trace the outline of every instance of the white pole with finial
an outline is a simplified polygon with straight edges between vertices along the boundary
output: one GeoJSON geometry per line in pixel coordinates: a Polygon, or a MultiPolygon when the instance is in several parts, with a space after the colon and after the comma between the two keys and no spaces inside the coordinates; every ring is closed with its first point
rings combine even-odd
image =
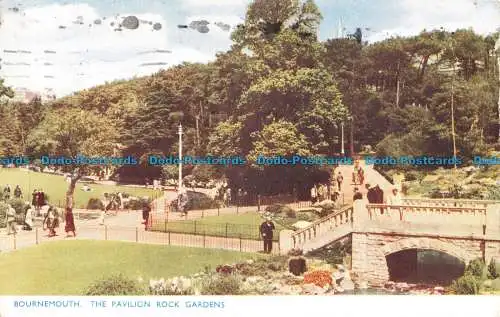
{"type": "Polygon", "coordinates": [[[182,180],[182,137],[183,131],[182,124],[180,123],[178,128],[179,140],[179,162],[178,181],[178,187],[179,193],[181,193],[182,185],[183,187],[182,180]]]}

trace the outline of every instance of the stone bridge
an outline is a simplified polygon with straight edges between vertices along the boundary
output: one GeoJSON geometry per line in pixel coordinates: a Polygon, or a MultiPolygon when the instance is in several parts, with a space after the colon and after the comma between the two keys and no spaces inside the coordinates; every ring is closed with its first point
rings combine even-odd
{"type": "Polygon", "coordinates": [[[453,256],[466,264],[477,257],[489,262],[493,257],[500,262],[500,201],[433,199],[404,199],[402,205],[398,206],[381,204],[377,205],[358,200],[352,205],[317,221],[307,228],[295,232],[286,230],[280,233],[280,250],[284,253],[293,248],[299,248],[306,252],[314,250],[341,239],[348,237],[352,240],[352,272],[357,274],[361,280],[367,281],[375,287],[389,281],[389,270],[387,262],[387,256],[401,251],[414,249],[439,251],[453,256]]]}

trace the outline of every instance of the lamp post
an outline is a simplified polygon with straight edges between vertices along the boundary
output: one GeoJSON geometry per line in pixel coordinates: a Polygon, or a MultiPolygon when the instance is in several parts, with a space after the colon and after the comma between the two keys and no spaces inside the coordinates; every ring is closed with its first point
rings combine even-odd
{"type": "Polygon", "coordinates": [[[452,70],[451,93],[451,114],[452,136],[453,149],[454,161],[454,167],[455,171],[457,169],[456,158],[457,154],[456,143],[455,126],[454,111],[454,91],[455,71],[456,58],[453,43],[453,39],[451,39],[450,44],[453,56],[452,66],[452,70]]]}
{"type": "Polygon", "coordinates": [[[342,122],[341,125],[341,154],[343,157],[345,153],[344,142],[345,144],[344,139],[344,122],[342,122]]]}
{"type": "Polygon", "coordinates": [[[178,181],[178,192],[180,195],[182,188],[183,184],[182,183],[182,137],[183,131],[181,123],[179,123],[178,131],[179,139],[179,162],[178,181]]]}
{"type": "MultiPolygon", "coordinates": [[[[495,48],[495,52],[494,56],[496,57],[498,66],[498,70],[500,70],[500,38],[496,41],[495,48]]],[[[498,141],[500,144],[500,90],[499,88],[498,99],[498,141]]],[[[500,71],[498,75],[499,87],[500,85],[500,71]]]]}

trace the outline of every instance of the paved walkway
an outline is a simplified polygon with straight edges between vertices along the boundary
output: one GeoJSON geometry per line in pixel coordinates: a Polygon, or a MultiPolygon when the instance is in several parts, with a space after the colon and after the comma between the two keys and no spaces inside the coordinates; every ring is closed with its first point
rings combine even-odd
{"type": "Polygon", "coordinates": [[[354,185],[352,182],[353,165],[341,165],[335,169],[335,175],[337,175],[339,171],[342,173],[344,180],[342,187],[342,193],[344,196],[344,204],[352,204],[353,201],[354,189],[357,186],[365,198],[367,191],[364,184],[379,185],[384,192],[384,198],[390,193],[393,186],[389,181],[373,168],[373,165],[366,165],[364,161],[360,161],[360,166],[364,169],[365,175],[365,181],[363,185],[354,185]]]}
{"type": "MultiPolygon", "coordinates": [[[[0,230],[0,250],[4,252],[31,246],[38,244],[69,239],[83,239],[104,240],[125,241],[141,243],[198,247],[216,248],[249,252],[256,252],[262,249],[262,241],[234,238],[216,237],[188,234],[153,232],[145,231],[142,222],[142,212],[130,211],[119,212],[116,216],[106,216],[104,225],[99,225],[99,219],[81,219],[75,215],[75,221],[77,232],[77,238],[66,238],[64,232],[64,224],[59,228],[60,236],[48,238],[47,232],[38,227],[31,231],[21,231],[16,235],[7,236],[5,228],[0,230]]],[[[231,207],[216,209],[189,211],[187,218],[178,213],[168,213],[169,220],[173,221],[198,219],[208,216],[253,212],[257,211],[257,205],[248,207],[231,207]]],[[[344,195],[344,203],[352,203],[354,185],[351,184],[352,166],[339,166],[334,173],[341,171],[344,177],[344,187],[342,191],[344,195]]],[[[366,182],[372,184],[378,184],[387,194],[392,185],[381,175],[373,169],[373,166],[366,166],[362,163],[365,170],[366,182]]],[[[155,200],[154,210],[152,214],[153,220],[157,217],[166,220],[165,204],[176,197],[175,192],[166,191],[164,197],[155,200]]],[[[274,242],[274,252],[278,252],[278,243],[274,242]]],[[[365,189],[361,185],[360,190],[366,194],[365,189]]],[[[265,206],[261,206],[261,210],[265,210],[265,206]]],[[[293,207],[301,207],[299,204],[293,207]]]]}
{"type": "MultiPolygon", "coordinates": [[[[262,241],[236,238],[215,237],[199,235],[174,233],[153,232],[145,231],[144,227],[141,223],[141,212],[122,212],[115,216],[107,216],[105,220],[105,225],[99,225],[98,219],[86,220],[75,220],[77,234],[77,238],[66,238],[64,231],[64,224],[57,230],[60,235],[50,238],[47,236],[48,232],[41,229],[41,227],[36,227],[31,231],[19,231],[17,235],[7,235],[5,229],[0,230],[0,251],[5,252],[11,251],[44,243],[48,243],[53,241],[70,240],[108,240],[163,245],[174,245],[178,246],[223,249],[245,252],[259,252],[262,248],[262,241]]],[[[275,242],[274,247],[274,253],[278,252],[279,245],[275,242]]]]}
{"type": "MultiPolygon", "coordinates": [[[[168,219],[168,221],[175,221],[199,219],[209,216],[217,216],[225,214],[234,214],[252,212],[258,211],[257,206],[236,207],[236,206],[213,209],[201,210],[193,210],[189,211],[187,216],[183,216],[180,212],[166,212],[165,205],[176,198],[176,193],[172,191],[165,191],[165,196],[154,201],[153,219],[168,219]]],[[[367,191],[364,185],[367,183],[373,185],[379,185],[384,192],[384,197],[391,193],[392,184],[373,168],[373,165],[366,165],[363,160],[360,163],[365,172],[365,184],[355,186],[352,182],[353,165],[341,165],[335,169],[335,176],[340,171],[344,178],[340,199],[343,201],[343,204],[353,204],[354,187],[358,187],[365,197],[367,191]]],[[[311,205],[307,202],[301,202],[293,204],[288,204],[294,208],[308,207],[311,205]]],[[[264,210],[266,206],[262,205],[260,211],[264,210]]]]}

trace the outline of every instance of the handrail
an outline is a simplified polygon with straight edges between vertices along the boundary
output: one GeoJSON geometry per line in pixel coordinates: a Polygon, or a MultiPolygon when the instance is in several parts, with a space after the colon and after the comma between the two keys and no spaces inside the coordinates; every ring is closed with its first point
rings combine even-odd
{"type": "Polygon", "coordinates": [[[413,208],[420,209],[426,208],[439,209],[445,209],[449,211],[486,211],[486,208],[476,207],[466,207],[444,206],[438,206],[416,205],[401,205],[381,204],[367,204],[367,208],[385,208],[402,209],[400,208],[407,209],[413,208]]]}
{"type": "Polygon", "coordinates": [[[409,197],[403,197],[402,199],[403,201],[407,200],[422,201],[451,202],[464,203],[468,203],[468,202],[472,203],[487,204],[500,204],[500,200],[486,200],[466,199],[461,199],[445,198],[441,199],[441,198],[437,199],[431,198],[425,198],[419,197],[415,198],[409,197]]]}
{"type": "Polygon", "coordinates": [[[309,226],[302,229],[294,232],[292,235],[292,236],[296,236],[309,230],[317,225],[322,223],[330,219],[335,217],[349,209],[353,208],[352,204],[351,206],[347,206],[328,215],[322,218],[315,221],[309,225],[309,226]]]}

